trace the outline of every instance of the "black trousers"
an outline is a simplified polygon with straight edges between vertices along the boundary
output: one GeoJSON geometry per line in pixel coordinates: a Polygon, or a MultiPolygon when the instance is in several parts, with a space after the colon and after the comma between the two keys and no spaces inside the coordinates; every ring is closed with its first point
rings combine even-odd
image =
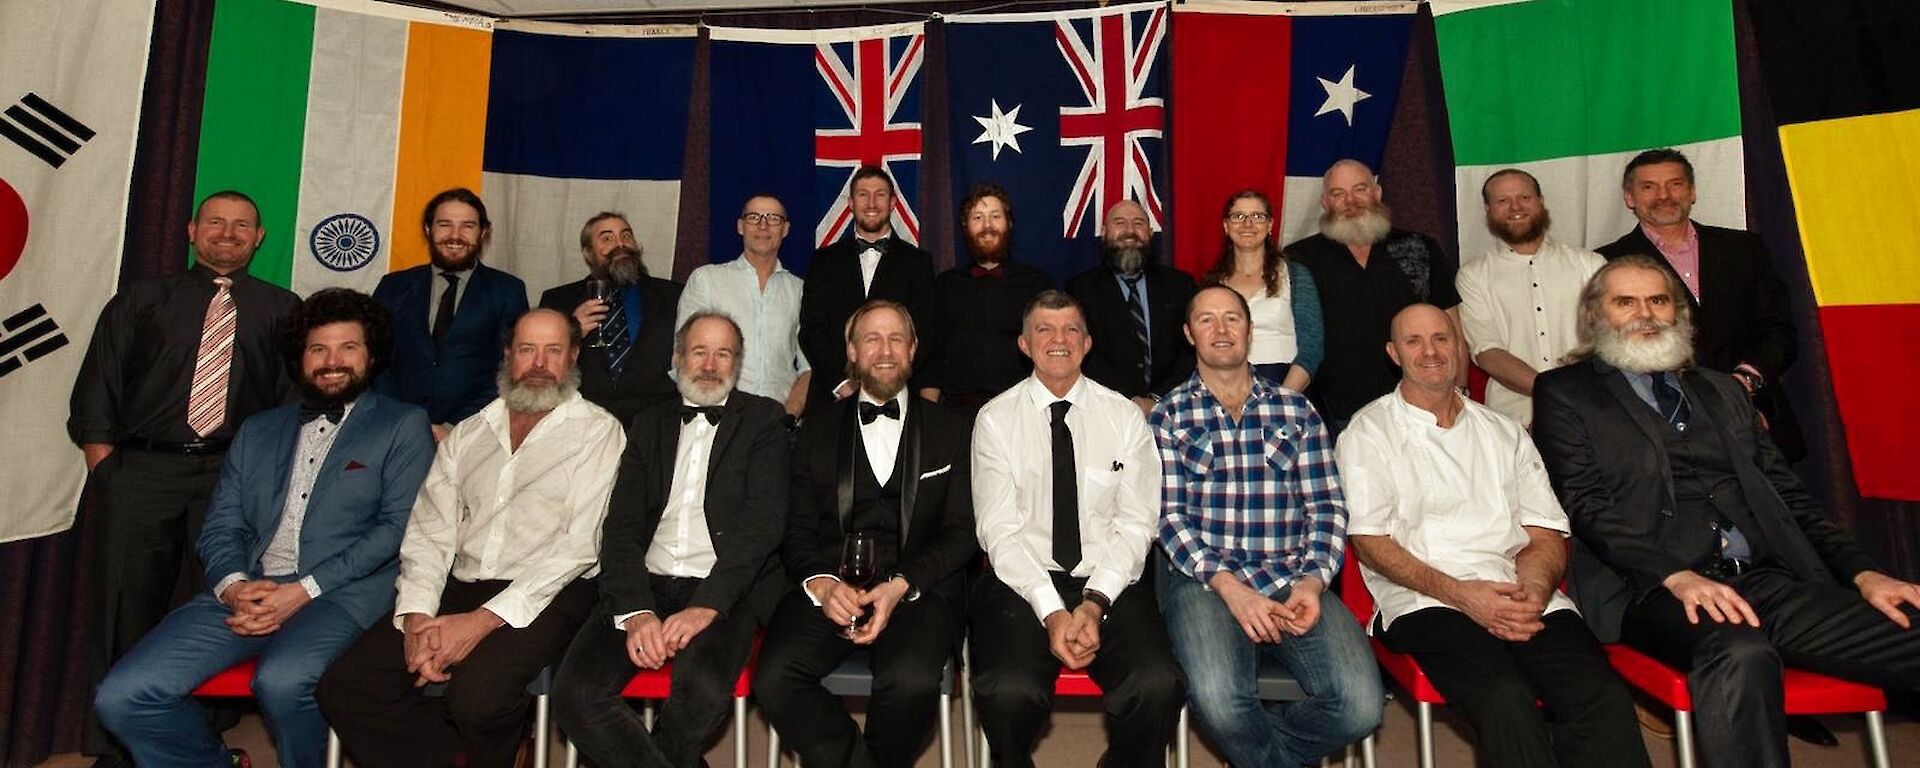
{"type": "MultiPolygon", "coordinates": [[[[1667,590],[1659,589],[1629,607],[1623,618],[1622,641],[1679,669],[1688,670],[1688,687],[1694,703],[1698,750],[1703,765],[1753,768],[1789,765],[1782,684],[1783,668],[1789,666],[1886,688],[1920,690],[1920,633],[1902,629],[1866,602],[1857,589],[1833,583],[1808,583],[1785,570],[1763,566],[1727,580],[1754,609],[1762,626],[1716,623],[1702,612],[1700,624],[1688,624],[1682,605],[1667,590]]],[[[1920,610],[1903,606],[1909,619],[1920,623],[1920,610]]]]}
{"type": "MultiPolygon", "coordinates": [[[[970,595],[969,628],[975,706],[988,741],[992,766],[1033,766],[1032,750],[1052,711],[1054,682],[1063,665],[1050,651],[1047,633],[1030,604],[990,571],[977,580],[970,595]]],[[[1151,585],[1141,581],[1118,595],[1100,631],[1100,649],[1086,671],[1101,688],[1108,742],[1101,766],[1161,766],[1187,692],[1184,675],[1175,659],[1151,585]]],[[[1055,586],[1069,611],[1079,604],[1085,579],[1057,578],[1055,586]]]]}
{"type": "Polygon", "coordinates": [[[953,655],[961,630],[962,610],[945,596],[929,592],[912,602],[902,601],[871,648],[873,688],[869,702],[864,736],[839,698],[825,689],[821,681],[857,648],[797,588],[783,599],[769,625],[754,683],[754,694],[770,724],[809,768],[854,766],[911,767],[934,729],[943,667],[953,655]]]}
{"type": "Polygon", "coordinates": [[[1598,642],[1580,615],[1567,609],[1546,614],[1544,629],[1525,642],[1508,642],[1495,637],[1461,611],[1436,607],[1417,611],[1397,618],[1380,638],[1391,650],[1413,656],[1440,692],[1467,716],[1477,734],[1480,764],[1500,768],[1649,766],[1627,685],[1612,670],[1598,642]]]}
{"type": "MultiPolygon", "coordinates": [[[[193,552],[225,454],[178,455],[125,447],[117,449],[94,469],[88,488],[97,520],[92,526],[93,613],[90,617],[93,641],[88,646],[89,688],[96,689],[108,670],[188,595],[202,587],[203,568],[193,552]]],[[[84,750],[89,754],[102,755],[119,750],[89,708],[84,750]]]]}
{"type": "MultiPolygon", "coordinates": [[[[403,634],[388,620],[377,622],[323,674],[314,695],[353,763],[364,768],[450,765],[455,755],[464,751],[469,768],[510,768],[527,727],[528,685],[544,667],[558,662],[566,644],[591,611],[597,596],[595,583],[581,578],[564,587],[532,623],[523,629],[504,625],[486,636],[462,662],[455,666],[441,696],[431,696],[413,684],[416,676],[406,670],[403,634]]],[[[450,578],[442,594],[439,616],[476,610],[509,584],[505,581],[461,582],[450,578]]]]}
{"type": "MultiPolygon", "coordinates": [[[[699,766],[707,745],[727,719],[733,686],[750,652],[757,621],[743,603],[715,620],[672,659],[670,689],[650,735],[643,720],[620,695],[622,690],[638,671],[626,652],[626,632],[614,627],[610,617],[598,612],[577,632],[555,679],[556,716],[562,730],[594,766],[684,767],[699,766]]],[[[663,621],[685,607],[702,580],[654,575],[650,580],[658,615],[663,621]]]]}

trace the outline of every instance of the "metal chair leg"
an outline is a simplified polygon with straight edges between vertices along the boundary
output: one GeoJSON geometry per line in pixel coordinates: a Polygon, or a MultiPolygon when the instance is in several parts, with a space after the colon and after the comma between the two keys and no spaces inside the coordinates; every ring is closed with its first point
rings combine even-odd
{"type": "Polygon", "coordinates": [[[1431,704],[1424,702],[1417,702],[1419,765],[1423,768],[1431,768],[1435,765],[1433,753],[1433,737],[1432,708],[1431,704]]]}
{"type": "Polygon", "coordinates": [[[733,729],[734,745],[733,750],[735,768],[747,768],[747,723],[748,709],[746,697],[740,696],[733,699],[733,729]]]}
{"type": "Polygon", "coordinates": [[[333,729],[328,728],[328,741],[325,756],[325,762],[326,768],[342,768],[343,756],[343,749],[339,737],[333,729]]]}
{"type": "Polygon", "coordinates": [[[952,694],[941,694],[938,706],[939,728],[939,744],[941,752],[941,768],[953,768],[953,762],[954,752],[952,742],[952,694]]]}
{"type": "Polygon", "coordinates": [[[1695,756],[1693,740],[1693,727],[1691,711],[1675,710],[1675,741],[1679,768],[1695,768],[1695,756]]]}
{"type": "Polygon", "coordinates": [[[1178,768],[1190,768],[1190,724],[1188,708],[1183,704],[1179,714],[1176,739],[1176,755],[1178,768]]]}
{"type": "Polygon", "coordinates": [[[1865,713],[1867,724],[1870,752],[1873,764],[1877,768],[1889,768],[1890,764],[1889,755],[1883,719],[1883,713],[1878,710],[1865,713]]]}
{"type": "Polygon", "coordinates": [[[563,739],[566,753],[565,758],[565,768],[580,768],[580,754],[577,746],[569,739],[563,739]]]}
{"type": "Polygon", "coordinates": [[[648,731],[652,731],[655,721],[655,709],[652,700],[642,700],[641,706],[641,710],[643,722],[648,731]]]}
{"type": "Polygon", "coordinates": [[[546,768],[549,764],[551,742],[550,695],[541,693],[535,699],[535,728],[534,765],[540,768],[546,768]]]}
{"type": "Polygon", "coordinates": [[[975,736],[976,730],[975,715],[970,676],[970,669],[963,663],[963,670],[960,676],[962,704],[962,720],[964,763],[968,768],[985,768],[985,756],[977,753],[975,736]]]}
{"type": "Polygon", "coordinates": [[[780,737],[776,731],[769,722],[767,729],[768,742],[767,755],[767,768],[779,768],[781,761],[780,737]]]}
{"type": "Polygon", "coordinates": [[[1363,768],[1376,768],[1375,741],[1375,735],[1370,733],[1361,741],[1361,760],[1363,768]]]}

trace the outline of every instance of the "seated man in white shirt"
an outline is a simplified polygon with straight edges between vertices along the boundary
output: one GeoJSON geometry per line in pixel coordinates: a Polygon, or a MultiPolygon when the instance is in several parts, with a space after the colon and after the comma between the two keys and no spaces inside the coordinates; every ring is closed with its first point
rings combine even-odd
{"type": "Polygon", "coordinates": [[[1648,763],[1626,687],[1610,668],[1600,646],[1568,597],[1557,589],[1565,569],[1568,520],[1553,493],[1539,453],[1518,423],[1460,395],[1453,385],[1460,360],[1448,315],[1433,306],[1415,303],[1394,316],[1387,352],[1403,372],[1397,388],[1358,410],[1336,446],[1349,508],[1348,536],[1377,609],[1369,627],[1394,651],[1412,655],[1443,695],[1466,714],[1478,735],[1482,764],[1492,766],[1644,766],[1648,763]]]}
{"type": "Polygon", "coordinates": [[[1160,467],[1154,439],[1134,402],[1081,374],[1080,365],[1092,344],[1079,303],[1065,292],[1047,289],[1027,304],[1017,347],[1033,362],[1033,374],[984,405],[975,422],[973,491],[978,538],[993,567],[975,583],[969,612],[974,695],[995,766],[1032,766],[1032,750],[1051,710],[1054,680],[1061,667],[1084,669],[1101,688],[1109,740],[1102,766],[1159,765],[1185,697],[1185,685],[1151,589],[1138,586],[1159,519],[1160,467]]]}
{"type": "Polygon", "coordinates": [[[599,766],[699,766],[706,743],[726,720],[732,686],[749,654],[755,629],[768,618],[786,586],[774,554],[787,512],[788,448],[783,408],[775,401],[734,389],[742,339],[739,327],[725,314],[696,311],[676,331],[673,354],[680,403],[654,405],[636,415],[607,513],[601,557],[601,607],[573,640],[555,679],[558,724],[592,763],[599,766]],[[622,689],[640,669],[660,669],[672,661],[671,691],[650,734],[641,717],[620,698],[622,689]]]}
{"type": "Polygon", "coordinates": [[[401,548],[396,604],[391,624],[377,625],[328,670],[317,690],[319,706],[358,766],[447,765],[460,752],[472,768],[511,767],[525,730],[529,682],[560,655],[593,608],[598,532],[625,440],[618,420],[578,394],[579,326],[570,317],[554,310],[535,309],[516,320],[498,376],[500,396],[476,414],[460,422],[439,445],[432,468],[418,496],[401,548]],[[426,696],[424,685],[445,682],[444,696],[426,696]]]}

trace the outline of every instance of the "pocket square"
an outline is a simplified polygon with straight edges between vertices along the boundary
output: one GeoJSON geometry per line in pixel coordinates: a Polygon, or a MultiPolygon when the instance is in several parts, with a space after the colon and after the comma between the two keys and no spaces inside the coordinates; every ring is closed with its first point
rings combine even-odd
{"type": "Polygon", "coordinates": [[[1111,471],[1118,472],[1123,470],[1125,465],[1121,462],[1117,461],[1113,461],[1111,465],[1111,471]]]}
{"type": "Polygon", "coordinates": [[[351,471],[365,469],[367,466],[355,460],[349,460],[345,467],[345,471],[351,471]]]}
{"type": "Polygon", "coordinates": [[[919,480],[924,480],[947,473],[951,468],[951,463],[931,471],[923,473],[919,476],[919,480]]]}

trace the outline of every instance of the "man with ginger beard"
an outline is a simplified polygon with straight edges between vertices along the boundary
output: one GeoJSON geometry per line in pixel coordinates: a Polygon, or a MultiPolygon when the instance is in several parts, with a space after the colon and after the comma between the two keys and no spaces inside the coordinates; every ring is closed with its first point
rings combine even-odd
{"type": "Polygon", "coordinates": [[[1580,295],[1580,337],[1584,359],[1543,374],[1536,380],[1534,436],[1580,546],[1572,553],[1572,583],[1582,612],[1602,642],[1622,641],[1688,673],[1700,754],[1709,766],[1787,766],[1782,670],[1785,664],[1884,688],[1920,690],[1920,641],[1910,629],[1920,614],[1920,587],[1880,573],[1847,532],[1827,518],[1759,425],[1742,386],[1727,373],[1694,366],[1692,310],[1684,283],[1657,258],[1631,253],[1611,260],[1594,275],[1580,295]]]}
{"type": "Polygon", "coordinates": [[[1495,172],[1482,186],[1487,226],[1500,242],[1476,259],[1464,263],[1456,279],[1460,319],[1473,360],[1490,375],[1485,404],[1525,427],[1532,422],[1531,388],[1538,373],[1558,366],[1577,344],[1576,307],[1580,290],[1605,260],[1599,254],[1562,244],[1547,235],[1552,222],[1536,178],[1525,171],[1512,167],[1495,172]]]}
{"type": "Polygon", "coordinates": [[[315,698],[356,764],[363,766],[444,765],[463,752],[468,766],[511,766],[520,743],[530,699],[526,686],[545,667],[555,663],[593,607],[599,528],[625,440],[621,423],[578,394],[579,331],[573,319],[555,310],[536,309],[523,314],[514,325],[497,378],[499,398],[455,427],[440,444],[427,479],[419,492],[400,549],[400,571],[392,620],[373,627],[321,679],[315,698]],[[421,687],[429,683],[447,683],[443,696],[427,696],[421,687]]]}
{"type": "MultiPolygon", "coordinates": [[[[1284,252],[1310,269],[1320,293],[1326,331],[1324,359],[1309,395],[1336,437],[1357,409],[1394,388],[1400,375],[1384,351],[1392,317],[1408,304],[1428,303],[1446,310],[1457,326],[1459,319],[1455,286],[1456,260],[1427,235],[1392,228],[1389,208],[1381,200],[1382,190],[1371,169],[1359,161],[1347,159],[1333,163],[1323,178],[1321,231],[1288,245],[1284,252]]],[[[1462,366],[1456,383],[1466,385],[1466,369],[1462,366]]]]}
{"type": "Polygon", "coordinates": [[[393,314],[394,348],[390,366],[374,383],[377,392],[425,408],[433,422],[436,439],[444,437],[453,425],[478,412],[498,395],[495,379],[499,350],[515,319],[527,309],[526,287],[519,278],[481,263],[492,232],[484,201],[466,188],[453,188],[435,195],[424,208],[421,225],[429,247],[430,263],[386,275],[378,283],[372,296],[393,314]]]}
{"type": "Polygon", "coordinates": [[[649,276],[642,260],[642,251],[624,214],[602,211],[585,222],[580,233],[581,255],[590,272],[586,278],[546,290],[539,299],[539,307],[572,314],[585,335],[604,334],[605,346],[587,345],[578,359],[582,396],[612,413],[625,426],[637,412],[655,403],[672,401],[676,387],[668,374],[671,365],[674,319],[682,288],[681,284],[649,276]],[[615,289],[609,301],[594,300],[589,293],[589,279],[611,280],[615,289]]]}
{"type": "Polygon", "coordinates": [[[1153,228],[1146,211],[1138,202],[1123,199],[1106,212],[1101,233],[1102,264],[1069,280],[1065,290],[1081,303],[1093,345],[1084,362],[1085,375],[1131,399],[1145,413],[1194,372],[1194,349],[1181,330],[1187,304],[1196,289],[1192,277],[1183,271],[1157,263],[1152,251],[1153,228]]]}
{"type": "Polygon", "coordinates": [[[943,669],[960,641],[966,566],[977,558],[972,510],[968,424],[942,406],[907,390],[917,341],[910,313],[898,303],[876,299],[858,308],[848,320],[843,341],[848,374],[860,391],[841,403],[810,411],[795,444],[787,526],[780,553],[791,586],[769,624],[754,681],[754,692],[769,723],[807,766],[911,766],[933,732],[943,669]],[[870,649],[873,680],[864,733],[821,681],[861,646],[870,649]],[[871,584],[843,583],[838,575],[844,542],[854,533],[867,533],[875,543],[871,584]]]}
{"type": "Polygon", "coordinates": [[[940,382],[942,402],[970,418],[983,404],[1027,376],[1032,364],[1017,348],[1022,326],[1021,314],[1029,301],[1053,285],[1044,270],[1011,259],[1014,211],[1005,189],[991,183],[976,185],[960,206],[960,217],[970,261],[940,274],[936,283],[947,342],[933,379],[940,382]]]}

